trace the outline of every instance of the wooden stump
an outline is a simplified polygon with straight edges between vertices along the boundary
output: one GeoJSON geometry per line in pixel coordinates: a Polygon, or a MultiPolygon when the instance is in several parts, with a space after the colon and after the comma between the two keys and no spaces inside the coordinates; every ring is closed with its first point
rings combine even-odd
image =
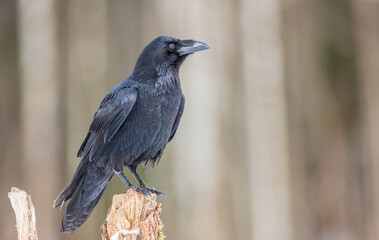
{"type": "Polygon", "coordinates": [[[156,199],[156,195],[147,196],[131,189],[129,189],[126,193],[115,195],[114,194],[112,204],[108,212],[105,222],[101,227],[102,239],[105,240],[148,240],[152,239],[157,240],[163,240],[164,236],[162,231],[163,225],[160,219],[161,210],[161,203],[157,204],[156,199]]]}
{"type": "Polygon", "coordinates": [[[17,226],[16,224],[18,235],[18,240],[38,240],[36,226],[36,220],[34,206],[32,202],[31,196],[26,193],[26,192],[14,187],[10,191],[7,196],[9,197],[16,216],[16,220],[17,226]]]}

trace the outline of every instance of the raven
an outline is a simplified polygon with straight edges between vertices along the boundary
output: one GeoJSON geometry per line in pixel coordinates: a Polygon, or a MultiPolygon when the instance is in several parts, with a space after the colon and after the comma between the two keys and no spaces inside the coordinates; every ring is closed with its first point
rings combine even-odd
{"type": "Polygon", "coordinates": [[[130,76],[116,86],[107,93],[94,116],[93,121],[77,155],[81,160],[71,182],[58,196],[54,202],[53,207],[63,206],[64,202],[70,199],[61,227],[62,232],[73,232],[86,221],[100,199],[108,183],[115,173],[119,176],[126,186],[147,195],[151,194],[164,195],[164,193],[155,189],[147,187],[136,171],[137,165],[155,166],[159,161],[168,142],[172,140],[178,127],[184,108],[184,97],[181,89],[179,77],[179,68],[188,55],[195,52],[210,49],[207,44],[199,41],[191,40],[183,40],[166,36],[159,36],[144,48],[137,61],[133,72],[130,76]],[[133,186],[123,174],[123,166],[126,166],[139,183],[139,187],[133,186]]]}

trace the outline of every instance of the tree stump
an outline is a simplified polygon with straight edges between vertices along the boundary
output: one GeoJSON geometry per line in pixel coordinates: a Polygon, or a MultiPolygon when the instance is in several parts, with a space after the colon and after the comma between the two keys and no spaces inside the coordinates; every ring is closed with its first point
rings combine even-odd
{"type": "Polygon", "coordinates": [[[18,240],[38,240],[36,226],[36,222],[35,211],[34,206],[32,202],[31,196],[26,193],[26,192],[12,186],[11,192],[7,193],[10,200],[16,216],[16,224],[18,236],[18,240]]]}
{"type": "Polygon", "coordinates": [[[163,225],[160,219],[161,210],[161,203],[157,204],[155,194],[148,196],[135,191],[133,189],[129,189],[126,193],[122,194],[114,195],[111,207],[109,209],[105,222],[101,227],[102,239],[105,240],[148,240],[152,239],[157,240],[163,240],[164,236],[162,231],[163,225]]]}

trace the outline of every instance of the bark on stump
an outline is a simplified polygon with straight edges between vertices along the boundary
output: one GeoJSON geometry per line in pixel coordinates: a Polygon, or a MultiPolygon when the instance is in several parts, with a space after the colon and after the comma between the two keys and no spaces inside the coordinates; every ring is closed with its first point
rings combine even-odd
{"type": "Polygon", "coordinates": [[[108,212],[105,222],[101,227],[102,239],[105,240],[148,240],[152,239],[157,240],[163,240],[164,236],[162,231],[163,225],[160,219],[161,210],[161,203],[157,204],[156,199],[156,195],[147,196],[131,189],[129,189],[126,193],[115,195],[114,194],[112,204],[108,212]]]}

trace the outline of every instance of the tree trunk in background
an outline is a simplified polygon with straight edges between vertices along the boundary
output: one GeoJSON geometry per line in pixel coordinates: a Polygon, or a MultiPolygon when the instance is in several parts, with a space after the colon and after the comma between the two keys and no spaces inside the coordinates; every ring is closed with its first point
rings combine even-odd
{"type": "Polygon", "coordinates": [[[286,240],[293,239],[294,234],[292,226],[291,205],[291,197],[289,163],[286,105],[282,52],[280,2],[276,0],[262,1],[243,0],[241,8],[243,59],[246,101],[250,105],[246,105],[247,111],[248,142],[249,148],[248,156],[250,164],[251,190],[252,239],[257,240],[279,239],[286,240]]]}
{"type": "Polygon", "coordinates": [[[20,115],[20,96],[18,68],[17,31],[16,27],[17,23],[17,13],[16,15],[17,2],[13,0],[0,1],[0,47],[1,51],[0,58],[0,194],[0,239],[16,239],[17,233],[14,225],[16,221],[11,221],[9,216],[13,216],[13,211],[9,204],[9,200],[6,193],[10,191],[11,187],[15,185],[19,186],[23,181],[23,171],[20,159],[20,123],[19,119],[20,115]]]}
{"type": "Polygon", "coordinates": [[[316,68],[316,64],[312,49],[312,32],[315,31],[310,12],[312,9],[309,4],[303,1],[282,0],[282,20],[284,44],[285,73],[287,94],[288,98],[288,107],[289,131],[289,144],[291,164],[291,184],[293,204],[293,217],[296,234],[293,239],[297,240],[312,239],[311,234],[311,228],[312,218],[311,216],[312,208],[309,204],[307,182],[309,177],[307,173],[307,164],[306,159],[310,157],[307,151],[310,147],[306,146],[305,131],[308,125],[303,122],[307,105],[304,100],[309,94],[303,93],[307,86],[311,89],[317,89],[314,85],[319,77],[319,73],[316,68]]]}
{"type": "Polygon", "coordinates": [[[365,230],[368,234],[366,239],[371,240],[379,239],[379,192],[375,189],[379,189],[379,150],[378,146],[379,140],[379,109],[378,105],[379,101],[379,35],[379,29],[378,27],[379,17],[378,13],[379,9],[379,5],[377,1],[370,1],[352,0],[354,19],[355,41],[357,45],[357,58],[358,74],[360,81],[361,91],[361,100],[363,108],[362,113],[364,137],[363,142],[369,163],[365,175],[368,175],[372,181],[370,185],[365,186],[366,194],[372,197],[370,202],[366,206],[365,214],[367,214],[365,230]]]}
{"type": "MultiPolygon", "coordinates": [[[[67,68],[67,126],[69,134],[67,146],[67,157],[68,167],[67,171],[65,185],[69,183],[79,163],[79,159],[76,158],[77,152],[85,136],[92,121],[93,115],[97,110],[102,99],[110,89],[108,79],[113,79],[107,75],[108,44],[107,43],[107,14],[106,2],[101,0],[92,1],[80,0],[72,0],[68,2],[68,8],[67,17],[68,21],[67,32],[68,50],[67,57],[68,59],[67,68]]],[[[67,239],[100,239],[99,227],[104,219],[108,206],[104,206],[104,197],[95,209],[91,216],[82,227],[77,230],[74,235],[67,235],[67,239]]]]}
{"type": "Polygon", "coordinates": [[[289,104],[291,151],[291,155],[293,178],[291,185],[294,190],[294,206],[295,228],[298,234],[296,239],[317,239],[321,238],[340,239],[365,239],[366,235],[363,228],[366,223],[365,210],[370,193],[364,191],[369,183],[366,173],[367,163],[362,152],[361,133],[359,105],[359,93],[355,68],[355,56],[351,23],[351,11],[348,2],[336,0],[332,1],[310,1],[306,2],[285,0],[283,6],[284,25],[286,26],[284,33],[285,38],[289,104]]]}
{"type": "Polygon", "coordinates": [[[25,172],[26,189],[33,197],[38,217],[37,227],[45,230],[40,233],[40,239],[55,239],[59,237],[57,217],[58,213],[52,209],[51,204],[57,193],[58,177],[59,147],[61,138],[58,123],[58,91],[58,55],[57,32],[57,23],[55,7],[56,2],[52,0],[48,1],[36,1],[18,0],[20,57],[22,100],[21,120],[22,124],[22,156],[25,172]]]}
{"type": "Polygon", "coordinates": [[[226,1],[217,1],[213,2],[209,5],[204,6],[204,9],[212,9],[213,16],[206,21],[210,22],[207,28],[213,30],[206,36],[211,48],[208,53],[211,58],[206,63],[212,72],[208,79],[215,79],[214,84],[208,91],[217,92],[215,106],[217,113],[218,140],[218,153],[215,167],[218,171],[217,186],[217,215],[219,219],[216,227],[220,237],[216,239],[250,239],[251,235],[251,226],[248,219],[251,219],[249,186],[250,182],[249,173],[249,163],[246,155],[250,146],[247,144],[247,129],[246,124],[250,122],[246,117],[246,108],[251,104],[246,101],[244,92],[245,86],[242,69],[243,58],[242,57],[245,51],[241,43],[242,34],[242,30],[239,26],[240,22],[240,1],[230,0],[226,1]]]}
{"type": "MultiPolygon", "coordinates": [[[[178,239],[191,239],[195,236],[201,236],[205,239],[222,239],[225,231],[218,231],[225,228],[220,226],[220,222],[224,221],[218,205],[220,187],[218,186],[221,154],[218,150],[219,144],[219,108],[217,102],[219,98],[219,79],[212,77],[214,67],[221,62],[212,60],[213,51],[205,51],[189,56],[181,69],[181,83],[186,99],[186,105],[180,128],[180,133],[176,137],[176,149],[173,159],[174,168],[173,177],[176,187],[176,194],[178,207],[184,210],[179,217],[180,235],[178,239]],[[190,218],[190,224],[187,229],[186,225],[190,218]]],[[[213,21],[209,17],[209,9],[213,9],[216,13],[219,7],[216,2],[197,0],[184,3],[185,11],[181,14],[184,18],[179,37],[183,39],[190,38],[207,42],[211,47],[215,36],[218,32],[213,26],[213,21]],[[211,32],[206,29],[213,29],[211,32]]]]}
{"type": "Polygon", "coordinates": [[[351,10],[347,1],[338,0],[326,1],[313,1],[308,7],[313,26],[313,30],[309,41],[313,43],[311,47],[311,56],[314,60],[316,73],[308,76],[316,76],[308,80],[309,84],[304,86],[304,123],[307,128],[303,130],[305,147],[307,151],[307,189],[312,190],[307,192],[311,209],[311,229],[315,238],[349,239],[366,239],[363,230],[364,220],[364,209],[365,197],[362,191],[366,183],[363,173],[364,159],[361,154],[358,90],[355,66],[355,56],[352,27],[351,10]]]}

